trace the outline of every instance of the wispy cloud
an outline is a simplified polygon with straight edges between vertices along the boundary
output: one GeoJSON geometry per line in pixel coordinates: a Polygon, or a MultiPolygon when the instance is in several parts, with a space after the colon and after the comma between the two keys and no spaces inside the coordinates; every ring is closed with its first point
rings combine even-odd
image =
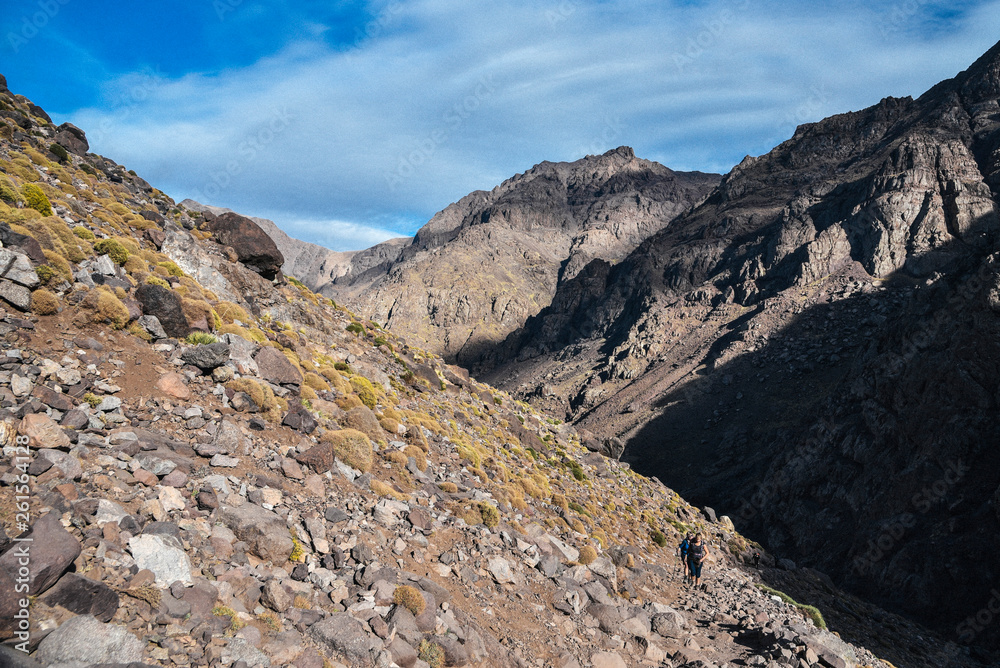
{"type": "Polygon", "coordinates": [[[309,23],[299,39],[243,68],[160,77],[143,100],[130,100],[127,116],[114,101],[66,114],[65,118],[88,130],[114,121],[114,132],[102,132],[92,149],[119,160],[178,199],[201,196],[205,202],[272,218],[291,235],[340,249],[412,232],[435,212],[473,189],[486,189],[541,160],[569,160],[624,144],[673,168],[727,171],[746,154],[761,154],[791,135],[795,124],[873,104],[886,95],[916,95],[972,63],[1000,35],[1000,2],[937,3],[926,0],[873,1],[835,0],[822,5],[771,0],[612,3],[577,0],[500,0],[489,4],[439,0],[379,3],[371,13],[377,21],[353,30],[309,23]],[[328,27],[346,33],[338,44],[324,38],[328,27]]]}

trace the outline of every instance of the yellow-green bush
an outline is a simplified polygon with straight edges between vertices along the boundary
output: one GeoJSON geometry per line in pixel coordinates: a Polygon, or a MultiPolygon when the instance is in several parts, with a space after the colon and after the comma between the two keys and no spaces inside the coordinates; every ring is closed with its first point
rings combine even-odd
{"type": "Polygon", "coordinates": [[[245,325],[251,323],[251,318],[242,307],[232,302],[226,301],[220,301],[215,305],[215,309],[224,324],[230,324],[237,320],[245,325]]]}
{"type": "Polygon", "coordinates": [[[148,275],[145,281],[147,284],[156,285],[170,290],[170,284],[166,281],[156,276],[148,275]]]}
{"type": "Polygon", "coordinates": [[[27,206],[39,212],[44,216],[52,216],[53,212],[50,201],[41,188],[33,183],[29,183],[22,186],[21,191],[25,202],[27,206]]]}
{"type": "Polygon", "coordinates": [[[129,314],[128,310],[121,301],[111,290],[104,286],[101,286],[89,292],[81,302],[81,306],[92,311],[91,321],[99,323],[110,323],[114,329],[122,329],[126,327],[129,321],[129,314]]]}
{"type": "Polygon", "coordinates": [[[57,297],[51,292],[45,289],[39,289],[32,292],[31,299],[31,311],[38,315],[49,315],[57,313],[59,308],[59,302],[57,297]]]}
{"type": "Polygon", "coordinates": [[[365,434],[353,429],[344,429],[335,431],[328,431],[324,433],[320,440],[333,446],[334,454],[342,461],[352,467],[364,473],[370,470],[373,462],[373,451],[371,442],[365,434]]]}
{"type": "Polygon", "coordinates": [[[157,265],[166,271],[166,274],[170,276],[181,277],[186,276],[181,268],[172,261],[166,261],[158,262],[157,265]]]}
{"type": "Polygon", "coordinates": [[[308,372],[304,375],[304,379],[303,381],[304,385],[318,391],[327,391],[331,389],[330,384],[320,375],[314,372],[308,372]]]}
{"type": "Polygon", "coordinates": [[[351,376],[350,383],[354,389],[362,403],[370,409],[374,409],[378,401],[378,395],[373,385],[368,379],[361,376],[351,376]]]}
{"type": "Polygon", "coordinates": [[[264,418],[269,422],[276,423],[282,419],[282,406],[268,385],[259,383],[249,378],[233,379],[226,384],[226,388],[238,392],[245,392],[260,409],[264,418]]]}
{"type": "Polygon", "coordinates": [[[123,265],[128,261],[130,254],[123,244],[116,240],[108,238],[97,241],[94,245],[94,250],[99,254],[106,255],[118,265],[123,265]]]}
{"type": "Polygon", "coordinates": [[[394,592],[393,601],[395,604],[403,607],[410,611],[414,616],[418,616],[425,609],[426,603],[419,590],[409,585],[403,585],[397,587],[394,592]]]}
{"type": "Polygon", "coordinates": [[[597,553],[594,547],[590,545],[585,545],[580,549],[579,554],[578,562],[583,565],[588,565],[595,561],[597,557],[597,553]]]}
{"type": "Polygon", "coordinates": [[[73,282],[73,275],[70,263],[61,255],[57,252],[47,249],[43,249],[47,265],[53,268],[59,277],[69,282],[73,282]]]}
{"type": "Polygon", "coordinates": [[[425,452],[415,445],[407,445],[402,452],[408,457],[413,457],[415,460],[417,468],[421,471],[426,471],[428,464],[425,452]]]}
{"type": "Polygon", "coordinates": [[[196,323],[203,318],[209,328],[213,327],[215,319],[212,307],[206,302],[202,300],[182,298],[181,303],[182,310],[185,316],[191,323],[196,323]]]}
{"type": "Polygon", "coordinates": [[[479,511],[482,517],[482,523],[489,528],[494,528],[499,524],[500,516],[499,510],[490,503],[484,501],[479,503],[479,511]]]}
{"type": "Polygon", "coordinates": [[[72,229],[74,235],[79,238],[86,241],[95,241],[95,236],[92,231],[85,227],[81,225],[82,226],[77,226],[72,229]]]}

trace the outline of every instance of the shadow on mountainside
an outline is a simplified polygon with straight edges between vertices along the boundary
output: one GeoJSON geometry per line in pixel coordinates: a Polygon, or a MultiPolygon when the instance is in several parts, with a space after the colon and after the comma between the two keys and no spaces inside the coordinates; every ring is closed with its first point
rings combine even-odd
{"type": "MultiPolygon", "coordinates": [[[[1000,647],[1000,565],[995,556],[1000,550],[1000,435],[994,420],[1000,398],[1000,268],[988,254],[997,247],[992,240],[978,251],[959,240],[935,253],[950,264],[927,279],[917,279],[900,270],[872,290],[857,282],[845,282],[822,303],[804,309],[759,347],[728,358],[719,357],[730,345],[744,339],[749,321],[738,319],[710,350],[700,373],[659,398],[652,410],[659,415],[631,434],[623,459],[641,473],[659,478],[693,504],[710,506],[732,517],[738,529],[778,555],[829,574],[837,584],[862,597],[928,625],[945,638],[991,651],[1000,647]]],[[[758,318],[768,317],[769,304],[758,304],[758,318]]]]}

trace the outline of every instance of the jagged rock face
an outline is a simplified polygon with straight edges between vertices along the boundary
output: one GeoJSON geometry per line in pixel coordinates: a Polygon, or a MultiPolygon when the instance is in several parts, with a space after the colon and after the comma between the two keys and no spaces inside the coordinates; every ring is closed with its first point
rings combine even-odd
{"type": "MultiPolygon", "coordinates": [[[[836,580],[954,634],[956,626],[983,606],[981,585],[996,579],[997,515],[989,504],[1000,482],[990,421],[996,394],[997,288],[992,255],[998,248],[997,202],[1000,165],[1000,44],[967,71],[914,100],[888,98],[872,108],[800,127],[792,138],[761,158],[746,158],[703,204],[654,235],[615,267],[596,261],[558,289],[551,306],[478,360],[479,377],[555,408],[600,436],[624,435],[629,442],[624,459],[700,501],[719,503],[770,544],[800,562],[827,569],[836,580]],[[960,463],[968,468],[959,486],[947,483],[960,463]]],[[[975,633],[975,643],[996,646],[996,632],[975,633]]]]}
{"type": "Polygon", "coordinates": [[[636,158],[630,148],[622,148],[572,163],[542,163],[488,192],[474,192],[437,214],[406,247],[384,244],[352,258],[352,270],[321,289],[324,294],[345,302],[394,331],[427,341],[430,349],[462,362],[474,360],[484,346],[496,343],[550,303],[558,285],[578,274],[593,258],[618,262],[641,242],[698,201],[719,181],[716,175],[674,172],[661,165],[636,158]]]}

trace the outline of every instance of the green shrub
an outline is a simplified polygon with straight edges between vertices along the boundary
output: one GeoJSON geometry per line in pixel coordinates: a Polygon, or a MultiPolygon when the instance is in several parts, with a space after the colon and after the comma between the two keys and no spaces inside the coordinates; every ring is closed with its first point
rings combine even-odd
{"type": "Polygon", "coordinates": [[[597,557],[597,553],[594,547],[590,545],[587,545],[580,548],[578,562],[583,565],[588,565],[595,561],[597,557]]]}
{"type": "Polygon", "coordinates": [[[186,343],[190,345],[204,345],[216,343],[218,339],[215,335],[204,332],[193,332],[186,337],[186,343]]]}
{"type": "Polygon", "coordinates": [[[48,284],[57,274],[56,270],[48,265],[44,264],[35,268],[36,274],[43,285],[48,284]]]}
{"type": "Polygon", "coordinates": [[[353,322],[346,326],[346,331],[353,333],[356,335],[360,335],[364,333],[364,327],[358,323],[353,323],[353,322]]]}
{"type": "Polygon", "coordinates": [[[98,254],[107,255],[118,265],[124,265],[129,258],[129,251],[120,243],[116,240],[112,239],[103,239],[94,244],[94,249],[98,254]]]}
{"type": "Polygon", "coordinates": [[[167,271],[168,275],[180,278],[185,276],[185,274],[181,268],[175,263],[171,261],[158,262],[156,265],[163,268],[167,271]]]}
{"type": "Polygon", "coordinates": [[[373,451],[370,439],[365,434],[353,429],[345,429],[325,432],[321,438],[321,442],[332,444],[335,456],[348,465],[364,473],[370,471],[373,461],[373,451]]]}
{"type": "Polygon", "coordinates": [[[444,667],[445,655],[443,648],[439,645],[425,639],[420,642],[418,649],[418,658],[428,664],[432,668],[440,668],[444,667]]]}
{"type": "Polygon", "coordinates": [[[342,361],[337,361],[339,362],[335,362],[334,367],[336,370],[351,373],[351,368],[347,363],[342,361]]]}
{"type": "Polygon", "coordinates": [[[50,152],[56,156],[57,156],[60,162],[65,163],[69,161],[69,155],[66,149],[62,146],[56,143],[52,143],[49,147],[50,152]]]}
{"type": "Polygon", "coordinates": [[[483,524],[489,528],[494,528],[499,524],[500,516],[499,510],[495,506],[484,501],[479,504],[479,510],[481,514],[483,524]]]}
{"type": "Polygon", "coordinates": [[[29,183],[22,186],[21,191],[27,206],[39,212],[44,216],[52,216],[53,212],[50,201],[41,188],[33,183],[29,183]]]}
{"type": "Polygon", "coordinates": [[[353,376],[350,380],[351,385],[357,394],[362,403],[370,409],[374,409],[378,401],[378,396],[371,382],[366,378],[359,376],[353,376]]]}
{"type": "Polygon", "coordinates": [[[667,539],[663,533],[657,529],[654,529],[651,533],[651,540],[655,543],[660,547],[666,547],[667,543],[667,539]]]}
{"type": "Polygon", "coordinates": [[[4,179],[0,179],[0,200],[10,205],[14,205],[21,200],[21,196],[14,187],[14,186],[4,179]]]}
{"type": "Polygon", "coordinates": [[[168,289],[170,289],[170,284],[165,280],[156,276],[151,275],[147,277],[145,282],[148,284],[155,285],[168,289]]]}
{"type": "Polygon", "coordinates": [[[420,615],[425,608],[426,602],[418,589],[408,585],[403,585],[396,588],[393,595],[393,601],[395,604],[403,607],[410,611],[415,616],[420,615]]]}
{"type": "Polygon", "coordinates": [[[826,630],[827,626],[821,612],[814,606],[797,603],[790,595],[780,591],[761,584],[756,584],[758,588],[769,595],[776,596],[788,604],[798,609],[811,618],[817,628],[826,630]]]}
{"type": "Polygon", "coordinates": [[[92,231],[85,227],[81,225],[73,228],[73,234],[77,237],[84,240],[89,241],[95,241],[95,236],[92,231]]]}
{"type": "Polygon", "coordinates": [[[51,315],[57,313],[59,308],[59,302],[57,297],[50,291],[44,289],[40,289],[34,291],[31,295],[31,311],[38,315],[51,315]]]}

